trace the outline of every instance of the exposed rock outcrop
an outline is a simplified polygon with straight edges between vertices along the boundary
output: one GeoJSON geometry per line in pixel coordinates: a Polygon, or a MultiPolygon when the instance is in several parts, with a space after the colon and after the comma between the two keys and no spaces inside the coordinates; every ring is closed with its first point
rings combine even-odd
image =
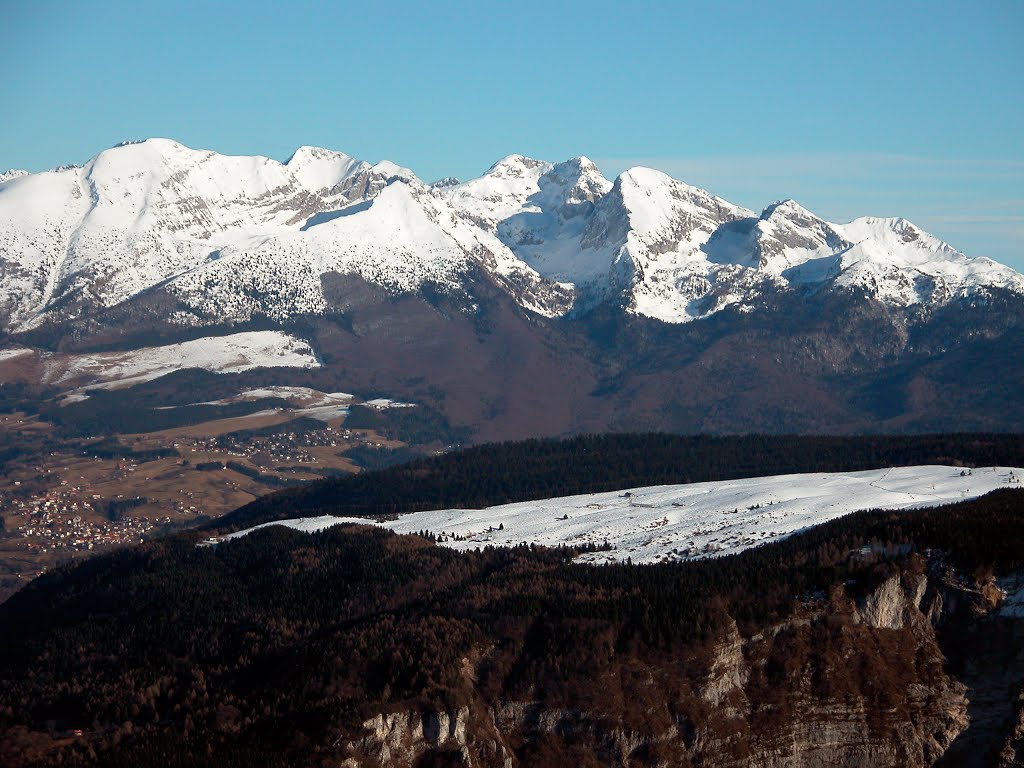
{"type": "MultiPolygon", "coordinates": [[[[744,638],[734,621],[711,648],[695,686],[688,687],[651,659],[647,668],[631,671],[632,689],[609,680],[609,700],[620,702],[623,712],[597,707],[585,710],[556,706],[537,700],[486,701],[482,695],[455,710],[380,714],[363,723],[363,733],[346,744],[346,767],[456,765],[505,768],[557,764],[572,758],[582,765],[633,766],[757,766],[765,768],[813,768],[829,766],[932,766],[974,726],[970,687],[949,672],[943,641],[979,621],[1017,622],[1016,617],[998,617],[1002,593],[992,580],[977,588],[936,563],[928,569],[916,558],[913,567],[885,579],[857,599],[841,588],[828,598],[811,596],[791,618],[744,638]]],[[[1000,751],[1000,765],[1018,765],[1024,748],[1024,699],[1019,698],[1011,728],[981,734],[1000,751]]]]}

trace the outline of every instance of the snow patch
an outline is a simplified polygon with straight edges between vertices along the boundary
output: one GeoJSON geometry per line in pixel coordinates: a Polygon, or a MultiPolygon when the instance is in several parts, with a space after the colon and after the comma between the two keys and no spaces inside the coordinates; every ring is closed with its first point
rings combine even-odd
{"type": "Polygon", "coordinates": [[[378,398],[370,400],[364,402],[365,405],[370,406],[376,409],[381,410],[396,408],[405,408],[416,407],[416,404],[396,401],[386,398],[378,398]]]}
{"type": "Polygon", "coordinates": [[[33,350],[22,348],[13,348],[11,349],[0,349],[0,362],[28,355],[34,354],[33,350]]]}
{"type": "Polygon", "coordinates": [[[78,355],[52,355],[44,361],[44,381],[53,385],[72,381],[85,380],[101,388],[120,388],[151,380],[179,370],[198,368],[219,373],[236,373],[257,368],[274,367],[312,368],[321,366],[308,342],[279,331],[256,331],[217,337],[209,337],[164,346],[144,348],[127,352],[108,352],[78,355]]]}

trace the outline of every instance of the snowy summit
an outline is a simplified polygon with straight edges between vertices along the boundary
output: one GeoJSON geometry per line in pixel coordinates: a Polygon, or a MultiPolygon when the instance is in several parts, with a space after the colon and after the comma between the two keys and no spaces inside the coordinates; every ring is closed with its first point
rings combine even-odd
{"type": "Polygon", "coordinates": [[[859,291],[894,306],[939,305],[1000,289],[1024,295],[1024,276],[987,258],[970,258],[903,219],[860,218],[845,224],[829,223],[788,199],[756,213],[648,168],[632,168],[610,181],[584,156],[556,164],[509,154],[477,179],[422,183],[411,170],[386,161],[373,165],[332,150],[303,146],[284,163],[265,157],[238,157],[191,149],[168,139],[152,139],[108,148],[85,163],[33,174],[11,171],[0,176],[0,327],[17,330],[134,300],[157,288],[181,307],[173,322],[188,326],[263,316],[276,320],[326,311],[321,276],[331,273],[356,276],[395,293],[414,292],[428,285],[455,295],[467,291],[467,275],[482,271],[526,310],[552,317],[613,298],[634,314],[676,323],[699,319],[729,306],[751,308],[768,292],[859,291]]]}

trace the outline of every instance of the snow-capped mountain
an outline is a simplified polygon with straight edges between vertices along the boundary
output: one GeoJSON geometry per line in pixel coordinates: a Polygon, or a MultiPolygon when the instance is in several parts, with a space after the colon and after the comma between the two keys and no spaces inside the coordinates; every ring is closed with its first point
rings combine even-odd
{"type": "Polygon", "coordinates": [[[167,139],[151,139],[106,149],[84,164],[33,174],[9,172],[0,176],[0,328],[22,330],[129,302],[152,291],[162,291],[174,301],[173,322],[184,326],[267,317],[276,320],[326,311],[323,276],[353,274],[399,295],[430,288],[461,298],[468,312],[476,305],[470,276],[483,274],[527,310],[546,316],[563,315],[601,301],[620,301],[629,313],[675,323],[701,318],[730,305],[752,309],[768,291],[857,290],[892,306],[940,305],[998,288],[1024,295],[1024,276],[989,259],[968,257],[902,219],[861,218],[847,224],[828,223],[790,200],[776,203],[757,214],[647,168],[633,168],[611,182],[584,156],[557,165],[510,154],[477,179],[424,184],[410,170],[386,161],[373,165],[327,149],[302,147],[285,163],[263,157],[236,157],[190,149],[167,139]]]}
{"type": "Polygon", "coordinates": [[[29,172],[17,169],[10,169],[0,174],[0,183],[23,176],[29,175],[29,172]]]}

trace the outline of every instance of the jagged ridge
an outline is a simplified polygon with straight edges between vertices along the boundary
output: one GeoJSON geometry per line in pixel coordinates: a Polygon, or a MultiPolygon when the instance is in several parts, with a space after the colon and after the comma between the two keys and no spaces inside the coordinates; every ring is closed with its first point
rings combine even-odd
{"type": "Polygon", "coordinates": [[[232,157],[188,148],[167,139],[151,139],[106,149],[81,166],[67,166],[41,173],[7,172],[0,180],[0,326],[16,331],[125,302],[155,288],[165,291],[181,306],[172,321],[185,325],[323,313],[326,304],[320,278],[327,273],[354,274],[396,292],[415,292],[429,285],[461,298],[468,312],[476,305],[466,276],[481,270],[527,310],[551,317],[607,300],[619,301],[634,314],[676,323],[701,318],[728,306],[752,309],[767,291],[858,290],[894,306],[935,305],[1001,288],[1024,294],[1024,276],[986,258],[971,259],[902,219],[861,218],[844,225],[828,223],[790,200],[769,205],[760,215],[650,169],[634,167],[610,183],[585,156],[554,165],[515,154],[498,161],[481,178],[424,184],[410,170],[386,161],[373,165],[327,149],[302,146],[284,163],[264,157],[232,157]]]}

